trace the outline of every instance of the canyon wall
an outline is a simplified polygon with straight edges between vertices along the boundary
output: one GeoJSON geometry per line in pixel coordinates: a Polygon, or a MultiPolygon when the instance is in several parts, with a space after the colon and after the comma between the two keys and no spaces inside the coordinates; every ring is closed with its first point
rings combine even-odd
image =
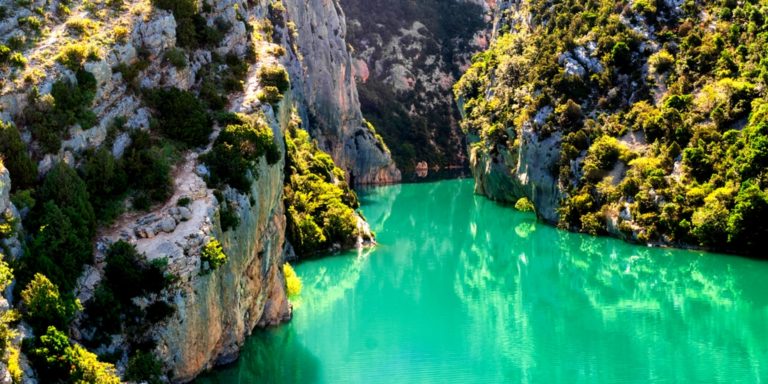
{"type": "MultiPolygon", "coordinates": [[[[123,1],[116,12],[104,4],[92,5],[73,0],[67,9],[72,13],[59,13],[57,5],[39,0],[27,7],[3,1],[9,16],[0,22],[0,39],[27,41],[21,49],[26,62],[22,67],[5,67],[0,85],[0,119],[15,122],[42,176],[59,160],[77,168],[88,149],[105,148],[119,159],[130,145],[133,132],[153,130],[153,112],[143,99],[142,90],[173,87],[202,94],[206,71],[222,67],[222,59],[253,60],[241,82],[242,90],[225,93],[226,111],[255,116],[270,127],[280,150],[280,160],[270,165],[262,156],[257,165],[250,190],[240,192],[228,187],[218,191],[205,183],[211,172],[199,159],[211,145],[184,151],[173,170],[173,195],[147,212],[129,211],[98,231],[93,265],[87,265],[74,294],[87,306],[104,277],[105,255],[110,244],[121,239],[134,245],[147,261],[166,259],[168,275],[174,276],[174,283],[159,295],[136,300],[141,309],[161,300],[173,305],[174,314],[149,328],[147,334],[157,345],[152,351],[160,358],[173,382],[187,382],[213,366],[232,361],[254,327],[275,325],[290,319],[291,308],[286,296],[283,273],[286,223],[283,200],[286,159],[283,136],[293,110],[298,111],[310,133],[347,173],[351,184],[389,183],[400,181],[400,174],[382,140],[364,123],[359,104],[353,66],[345,39],[347,25],[337,0],[292,0],[272,1],[221,0],[196,4],[207,26],[221,31],[221,40],[211,46],[200,46],[183,50],[186,66],[172,65],[168,58],[177,51],[180,21],[171,12],[155,8],[148,0],[123,1]],[[83,60],[82,68],[93,74],[96,81],[95,100],[89,107],[97,119],[93,127],[69,126],[57,151],[45,150],[25,124],[27,107],[34,104],[32,96],[45,99],[58,79],[75,79],[75,72],[56,59],[63,49],[80,41],[95,52],[83,60]],[[292,86],[278,103],[263,102],[259,69],[265,66],[284,66],[290,74],[292,86]],[[42,19],[42,32],[36,39],[23,37],[22,21],[33,15],[34,6],[53,12],[42,19]],[[214,270],[200,258],[203,247],[215,238],[229,260],[214,270]],[[76,35],[71,26],[74,19],[94,19],[86,34],[76,35]],[[240,222],[235,228],[222,228],[225,201],[228,214],[240,222]],[[111,126],[117,117],[126,123],[116,131],[111,126]],[[138,71],[131,79],[126,69],[138,71]]],[[[111,342],[98,348],[97,352],[119,354],[128,348],[126,340],[136,335],[116,335],[111,342]]],[[[95,330],[87,328],[81,314],[71,331],[74,340],[87,342],[95,330]]],[[[126,366],[127,353],[116,364],[121,372],[126,366]]],[[[8,188],[3,188],[2,209],[6,204],[8,188]]],[[[211,141],[222,128],[216,125],[211,141]]]]}
{"type": "Polygon", "coordinates": [[[367,184],[399,182],[402,176],[392,160],[389,150],[375,133],[363,121],[355,79],[355,71],[346,42],[347,24],[343,10],[337,0],[285,0],[288,18],[296,28],[295,51],[290,66],[298,103],[302,107],[301,112],[310,132],[318,141],[322,149],[330,154],[338,165],[347,171],[351,184],[367,184]]]}

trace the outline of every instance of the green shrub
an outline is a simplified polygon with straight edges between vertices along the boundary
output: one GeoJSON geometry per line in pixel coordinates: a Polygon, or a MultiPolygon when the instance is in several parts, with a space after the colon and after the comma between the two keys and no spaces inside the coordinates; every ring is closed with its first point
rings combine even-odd
{"type": "Polygon", "coordinates": [[[95,150],[90,150],[85,152],[85,160],[80,170],[83,179],[86,184],[96,216],[103,221],[109,221],[114,219],[120,212],[119,207],[122,202],[121,196],[126,192],[127,186],[127,180],[125,172],[120,163],[114,158],[110,152],[102,148],[95,150]]]}
{"type": "Polygon", "coordinates": [[[186,55],[182,50],[175,48],[165,51],[164,59],[176,68],[180,70],[186,68],[188,64],[187,60],[186,55]]]}
{"type": "Polygon", "coordinates": [[[105,273],[107,285],[112,291],[116,298],[125,306],[129,305],[131,300],[136,297],[160,292],[167,287],[168,281],[165,276],[165,272],[161,264],[155,263],[146,264],[136,250],[135,246],[121,240],[111,245],[107,253],[105,273]]]}
{"type": "Polygon", "coordinates": [[[272,130],[260,119],[246,119],[240,124],[228,125],[219,135],[211,151],[201,159],[210,167],[210,182],[215,185],[222,184],[227,184],[242,191],[249,191],[251,184],[251,178],[256,176],[258,160],[265,155],[268,164],[273,165],[280,159],[280,152],[275,142],[272,130]]]}
{"type": "Polygon", "coordinates": [[[149,60],[141,58],[130,64],[123,63],[119,63],[116,67],[113,68],[113,71],[121,73],[122,76],[129,88],[135,92],[139,91],[140,87],[138,79],[140,72],[148,68],[150,64],[149,60]]]}
{"type": "Polygon", "coordinates": [[[61,161],[55,165],[46,175],[42,185],[38,191],[38,200],[44,202],[52,202],[59,207],[72,223],[76,232],[82,239],[89,241],[95,233],[95,217],[87,187],[76,171],[61,161]]]}
{"type": "Polygon", "coordinates": [[[263,103],[274,105],[278,104],[283,99],[283,95],[280,92],[277,87],[273,86],[265,86],[257,92],[257,98],[263,103]]]}
{"type": "Polygon", "coordinates": [[[41,382],[74,384],[81,383],[116,384],[121,382],[116,372],[115,367],[111,364],[98,361],[97,356],[79,345],[70,343],[68,337],[62,332],[51,326],[27,352],[35,367],[38,378],[41,382]]]}
{"type": "Polygon", "coordinates": [[[358,219],[354,209],[358,207],[357,198],[344,179],[344,172],[334,165],[331,157],[318,149],[316,144],[311,141],[307,132],[298,127],[294,122],[289,129],[286,136],[287,158],[287,181],[284,192],[284,201],[286,206],[287,228],[287,237],[299,255],[305,256],[315,252],[328,249],[336,243],[344,247],[352,246],[356,240],[358,219]]]}
{"type": "Polygon", "coordinates": [[[171,177],[171,162],[165,152],[150,136],[147,132],[137,131],[132,134],[132,143],[126,150],[121,161],[131,187],[137,190],[137,197],[133,198],[136,206],[136,198],[145,198],[147,207],[154,201],[163,201],[171,195],[173,187],[173,181],[171,177]]]}
{"type": "Polygon", "coordinates": [[[81,309],[80,303],[75,299],[71,297],[63,297],[60,293],[59,288],[43,275],[38,272],[21,293],[21,297],[24,310],[24,319],[34,328],[36,332],[41,332],[51,326],[66,329],[77,311],[81,309]]]}
{"type": "Polygon", "coordinates": [[[205,245],[201,251],[201,262],[208,262],[208,266],[211,270],[215,270],[228,261],[228,256],[223,252],[222,247],[218,240],[213,238],[205,245]]]}
{"type": "Polygon", "coordinates": [[[39,17],[35,16],[24,16],[26,17],[21,17],[17,19],[19,26],[25,27],[30,29],[36,32],[40,32],[42,25],[42,21],[39,17]]]}
{"type": "Polygon", "coordinates": [[[728,242],[734,247],[742,251],[749,252],[756,249],[764,249],[768,244],[768,224],[765,223],[765,218],[768,213],[768,195],[756,185],[753,182],[742,186],[735,199],[735,204],[728,219],[728,242]]]}
{"type": "Polygon", "coordinates": [[[80,124],[83,129],[87,129],[93,126],[97,121],[96,115],[90,108],[96,92],[96,81],[93,75],[80,68],[76,73],[77,84],[64,79],[56,81],[52,87],[50,97],[32,97],[32,103],[24,111],[25,122],[29,125],[34,138],[39,142],[46,153],[59,151],[61,143],[61,139],[68,127],[76,123],[80,124]]]}
{"type": "Polygon", "coordinates": [[[39,272],[49,277],[54,283],[65,291],[69,291],[75,287],[76,280],[81,274],[83,265],[91,261],[92,254],[90,237],[81,237],[84,230],[73,225],[69,217],[53,202],[49,201],[42,205],[42,216],[35,220],[40,224],[30,245],[30,255],[22,259],[18,275],[20,282],[29,281],[33,273],[39,272]]]}
{"type": "Polygon", "coordinates": [[[160,131],[168,137],[191,146],[201,146],[207,144],[212,130],[212,123],[206,111],[205,107],[195,95],[190,92],[176,88],[148,90],[145,99],[155,111],[160,131]]]}
{"type": "Polygon", "coordinates": [[[85,310],[86,320],[85,325],[95,327],[96,332],[91,341],[98,344],[105,343],[109,343],[111,335],[118,334],[123,330],[121,314],[124,310],[123,305],[116,297],[112,289],[105,284],[101,284],[97,286],[92,299],[86,303],[85,310]]]}
{"type": "Polygon", "coordinates": [[[27,59],[19,52],[12,52],[8,60],[9,64],[14,67],[19,68],[23,68],[25,67],[27,63],[27,59]]]}
{"type": "Polygon", "coordinates": [[[300,279],[293,268],[290,264],[286,262],[283,266],[283,272],[286,283],[286,289],[288,297],[295,297],[301,294],[302,287],[302,283],[300,279]]]}
{"type": "Polygon", "coordinates": [[[518,210],[524,212],[531,212],[535,211],[535,207],[532,202],[525,197],[521,197],[523,198],[518,199],[514,207],[518,210]]]}
{"type": "Polygon", "coordinates": [[[38,175],[37,165],[29,156],[26,145],[22,140],[19,132],[14,124],[0,121],[0,158],[10,173],[13,191],[18,191],[22,189],[26,189],[34,186],[38,175]]]}
{"type": "Polygon", "coordinates": [[[4,44],[0,44],[0,65],[7,63],[11,56],[12,52],[11,48],[4,44]]]}
{"type": "Polygon", "coordinates": [[[281,65],[265,65],[260,68],[257,74],[259,78],[261,85],[265,87],[271,86],[275,87],[280,94],[285,93],[290,87],[290,80],[287,71],[281,65]]]}
{"type": "Polygon", "coordinates": [[[151,352],[138,351],[129,359],[127,368],[125,374],[125,379],[128,380],[138,382],[145,382],[149,384],[160,384],[164,382],[161,380],[163,367],[162,362],[151,352]]]}
{"type": "Polygon", "coordinates": [[[71,43],[63,47],[60,52],[56,57],[57,61],[74,72],[79,70],[87,60],[99,60],[98,52],[94,47],[82,42],[77,42],[75,43],[71,43]]]}
{"type": "Polygon", "coordinates": [[[222,23],[216,23],[216,27],[211,27],[207,25],[207,21],[198,13],[197,2],[194,0],[152,0],[153,5],[157,8],[167,10],[173,13],[177,25],[176,29],[177,43],[178,46],[188,48],[195,48],[199,46],[213,46],[219,44],[228,29],[228,27],[222,23]]]}

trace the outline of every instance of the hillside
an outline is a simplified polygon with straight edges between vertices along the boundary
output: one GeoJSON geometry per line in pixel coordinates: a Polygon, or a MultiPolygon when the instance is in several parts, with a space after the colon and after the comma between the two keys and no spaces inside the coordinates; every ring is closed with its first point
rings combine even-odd
{"type": "Polygon", "coordinates": [[[768,104],[765,91],[768,80],[768,7],[760,2],[636,1],[615,3],[611,1],[567,2],[531,1],[500,3],[491,48],[473,58],[473,64],[454,88],[464,116],[462,127],[469,137],[471,163],[479,194],[514,203],[523,198],[532,201],[539,216],[564,228],[595,234],[609,234],[637,242],[683,246],[695,246],[761,256],[768,228],[761,218],[768,209],[766,170],[768,151],[768,104]]]}

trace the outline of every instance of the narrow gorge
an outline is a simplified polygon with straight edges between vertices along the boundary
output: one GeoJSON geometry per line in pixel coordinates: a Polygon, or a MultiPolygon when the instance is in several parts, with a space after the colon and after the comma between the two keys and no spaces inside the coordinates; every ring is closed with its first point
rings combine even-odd
{"type": "Polygon", "coordinates": [[[0,0],[0,371],[0,383],[473,382],[761,381],[766,378],[767,299],[758,282],[768,267],[763,260],[768,206],[768,5],[764,1],[382,0],[0,0]],[[469,180],[440,180],[466,174],[469,180]]]}

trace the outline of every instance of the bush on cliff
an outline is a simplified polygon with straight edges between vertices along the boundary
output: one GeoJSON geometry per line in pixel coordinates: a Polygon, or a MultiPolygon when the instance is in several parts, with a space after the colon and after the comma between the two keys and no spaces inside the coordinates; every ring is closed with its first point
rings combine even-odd
{"type": "Polygon", "coordinates": [[[112,384],[118,384],[122,381],[117,375],[114,365],[99,361],[97,356],[78,344],[71,344],[66,334],[60,331],[56,327],[50,326],[34,343],[28,343],[25,349],[35,368],[39,382],[76,384],[83,383],[112,384]]]}
{"type": "Polygon", "coordinates": [[[36,163],[32,161],[28,153],[26,145],[22,140],[19,132],[14,124],[0,121],[0,157],[11,175],[13,191],[17,191],[33,187],[36,183],[38,172],[36,163]]]}
{"type": "Polygon", "coordinates": [[[154,139],[146,131],[136,131],[131,137],[132,143],[126,150],[121,162],[132,188],[137,191],[137,195],[134,199],[134,206],[137,198],[143,197],[148,200],[147,207],[140,207],[143,209],[148,208],[149,201],[162,202],[172,194],[173,182],[171,175],[171,159],[158,141],[154,139]]]}
{"type": "Polygon", "coordinates": [[[202,248],[201,253],[201,262],[207,263],[209,270],[215,270],[228,261],[228,257],[223,251],[222,246],[217,239],[213,238],[202,248]]]}
{"type": "Polygon", "coordinates": [[[126,192],[128,185],[127,177],[121,163],[113,157],[109,151],[102,148],[94,150],[87,150],[84,154],[85,160],[83,164],[80,168],[80,173],[87,187],[89,193],[96,217],[103,221],[112,221],[120,212],[120,207],[122,204],[121,196],[126,192]]]}
{"type": "Polygon", "coordinates": [[[354,210],[358,207],[357,197],[345,181],[344,171],[335,166],[331,157],[320,150],[315,142],[311,141],[309,134],[300,127],[298,117],[294,117],[286,134],[287,160],[287,182],[284,192],[288,228],[286,234],[299,255],[306,255],[331,248],[334,244],[344,247],[352,246],[356,239],[358,218],[354,210]]]}
{"type": "Polygon", "coordinates": [[[57,81],[53,84],[50,95],[41,96],[34,91],[30,97],[30,104],[24,111],[24,121],[32,133],[33,137],[39,144],[44,153],[54,153],[59,151],[62,138],[65,134],[68,127],[76,123],[84,129],[88,129],[97,123],[95,113],[90,109],[96,90],[96,81],[93,75],[81,68],[76,71],[76,83],[63,79],[57,81]]]}
{"type": "Polygon", "coordinates": [[[263,155],[266,159],[268,165],[274,165],[280,158],[280,151],[275,141],[271,128],[260,118],[252,118],[240,115],[238,124],[229,124],[221,131],[210,152],[203,156],[202,160],[210,167],[210,182],[214,185],[227,184],[241,191],[250,191],[251,179],[258,177],[257,172],[258,161],[263,155]]]}
{"type": "Polygon", "coordinates": [[[159,130],[167,137],[181,142],[191,146],[201,146],[207,144],[212,130],[212,122],[203,104],[193,93],[175,88],[149,90],[145,93],[145,101],[154,109],[159,130]]]}
{"type": "Polygon", "coordinates": [[[62,329],[66,329],[77,311],[81,309],[80,303],[71,296],[61,294],[58,287],[43,275],[38,272],[21,293],[21,298],[23,305],[23,310],[24,318],[33,328],[35,332],[42,333],[50,326],[54,326],[62,329]]]}
{"type": "Polygon", "coordinates": [[[301,292],[302,288],[302,283],[300,279],[293,268],[290,264],[286,262],[283,266],[283,272],[286,283],[287,295],[291,298],[298,296],[301,292]]]}

